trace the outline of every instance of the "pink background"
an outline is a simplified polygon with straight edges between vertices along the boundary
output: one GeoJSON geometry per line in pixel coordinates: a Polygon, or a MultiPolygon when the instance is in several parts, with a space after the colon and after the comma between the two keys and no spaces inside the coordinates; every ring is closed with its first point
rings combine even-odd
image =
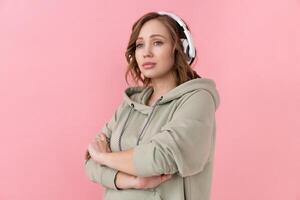
{"type": "Polygon", "coordinates": [[[96,1],[50,0],[46,1],[26,0],[2,0],[0,4],[0,130],[1,134],[0,151],[0,200],[74,199],[88,199],[93,200],[101,199],[103,189],[98,185],[89,181],[84,173],[83,160],[85,149],[96,133],[110,117],[122,99],[123,91],[127,86],[124,79],[126,64],[124,54],[133,22],[145,12],[162,10],[175,12],[188,22],[198,49],[198,60],[195,68],[201,75],[215,80],[221,97],[220,107],[216,114],[217,118],[217,137],[216,152],[211,200],[300,200],[300,194],[300,144],[299,135],[300,85],[300,0],[282,0],[182,1],[96,1]]]}

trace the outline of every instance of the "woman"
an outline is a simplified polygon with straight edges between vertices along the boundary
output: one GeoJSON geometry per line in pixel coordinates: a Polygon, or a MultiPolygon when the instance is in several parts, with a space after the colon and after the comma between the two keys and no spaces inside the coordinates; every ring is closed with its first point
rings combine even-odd
{"type": "Polygon", "coordinates": [[[152,12],[144,15],[134,24],[126,53],[126,57],[129,64],[126,77],[130,74],[136,83],[142,82],[143,86],[128,87],[124,93],[124,99],[109,122],[101,129],[101,133],[97,134],[95,141],[89,144],[85,164],[86,174],[92,181],[100,184],[106,188],[104,200],[148,200],[152,199],[173,200],[209,200],[213,165],[215,138],[215,112],[219,104],[219,96],[213,80],[200,77],[191,67],[196,55],[196,53],[189,30],[185,23],[175,14],[163,12],[152,12]]]}

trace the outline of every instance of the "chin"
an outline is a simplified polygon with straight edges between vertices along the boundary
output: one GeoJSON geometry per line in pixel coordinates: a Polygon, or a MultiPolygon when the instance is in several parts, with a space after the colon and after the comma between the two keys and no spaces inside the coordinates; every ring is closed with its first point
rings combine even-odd
{"type": "Polygon", "coordinates": [[[169,72],[158,71],[152,70],[154,71],[147,71],[143,73],[142,71],[142,73],[144,77],[153,79],[160,78],[167,76],[169,72]]]}
{"type": "Polygon", "coordinates": [[[159,74],[153,73],[143,73],[143,76],[147,78],[156,78],[160,76],[159,74]]]}

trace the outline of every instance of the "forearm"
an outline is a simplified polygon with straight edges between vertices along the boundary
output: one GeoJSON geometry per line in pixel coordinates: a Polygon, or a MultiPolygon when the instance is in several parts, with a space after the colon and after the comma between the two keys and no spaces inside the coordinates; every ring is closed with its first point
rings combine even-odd
{"type": "Polygon", "coordinates": [[[111,186],[113,184],[115,189],[137,189],[152,188],[158,186],[162,182],[171,178],[171,176],[165,175],[143,177],[135,176],[136,172],[133,161],[133,150],[127,150],[127,151],[108,153],[101,153],[96,156],[95,155],[95,159],[99,164],[104,166],[109,169],[113,170],[118,171],[114,177],[113,183],[109,182],[111,186]]]}
{"type": "Polygon", "coordinates": [[[126,150],[126,151],[107,153],[103,153],[101,156],[101,163],[109,167],[134,176],[137,176],[136,170],[134,166],[133,159],[133,149],[126,150]]]}
{"type": "Polygon", "coordinates": [[[137,177],[123,172],[121,171],[119,171],[116,176],[116,180],[115,184],[117,188],[122,189],[138,189],[138,181],[137,177]]]}

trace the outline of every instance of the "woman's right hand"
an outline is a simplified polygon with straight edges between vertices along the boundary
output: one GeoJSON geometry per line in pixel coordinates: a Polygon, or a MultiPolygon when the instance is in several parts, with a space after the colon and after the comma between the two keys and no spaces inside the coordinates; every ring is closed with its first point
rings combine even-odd
{"type": "MultiPolygon", "coordinates": [[[[111,151],[109,141],[109,137],[108,139],[104,133],[99,133],[101,134],[97,134],[95,140],[97,142],[98,146],[100,152],[105,152],[110,153],[111,151]]],[[[86,160],[90,159],[91,157],[91,156],[88,150],[86,150],[85,159],[86,160]]]]}
{"type": "Polygon", "coordinates": [[[136,185],[135,189],[145,189],[154,188],[161,184],[162,183],[170,179],[173,176],[170,174],[166,174],[168,175],[163,175],[147,177],[136,177],[136,185]]]}

